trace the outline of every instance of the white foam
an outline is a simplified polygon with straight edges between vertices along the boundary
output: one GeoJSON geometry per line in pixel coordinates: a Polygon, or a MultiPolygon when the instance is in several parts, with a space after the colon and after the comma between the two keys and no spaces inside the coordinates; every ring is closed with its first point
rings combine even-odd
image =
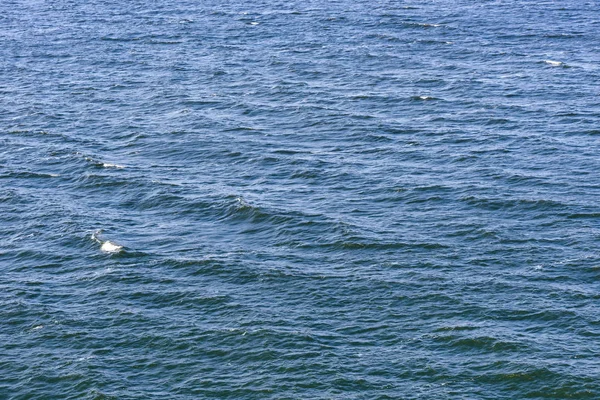
{"type": "Polygon", "coordinates": [[[249,24],[254,26],[256,25],[259,25],[259,22],[252,22],[249,24]]]}
{"type": "Polygon", "coordinates": [[[98,230],[97,230],[91,235],[91,239],[99,243],[102,243],[98,236],[103,231],[100,229],[98,230]]]}
{"type": "Polygon", "coordinates": [[[124,166],[116,164],[107,163],[103,163],[103,167],[106,168],[114,168],[121,169],[125,168],[124,166]]]}
{"type": "Polygon", "coordinates": [[[563,66],[564,64],[563,62],[550,60],[544,60],[545,63],[550,65],[553,66],[563,66]]]}
{"type": "Polygon", "coordinates": [[[101,234],[102,230],[97,230],[91,235],[91,239],[95,241],[100,244],[101,244],[100,250],[107,253],[116,253],[120,252],[123,248],[123,246],[114,243],[108,240],[104,241],[98,236],[101,234]]]}
{"type": "Polygon", "coordinates": [[[103,242],[101,246],[101,251],[109,253],[115,253],[120,252],[123,248],[123,246],[119,245],[116,244],[107,240],[108,241],[103,242]]]}

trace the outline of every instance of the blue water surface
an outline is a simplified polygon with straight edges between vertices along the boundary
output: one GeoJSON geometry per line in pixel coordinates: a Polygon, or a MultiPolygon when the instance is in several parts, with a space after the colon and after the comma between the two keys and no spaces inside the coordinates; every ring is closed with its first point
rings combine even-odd
{"type": "Polygon", "coordinates": [[[600,207],[600,5],[599,1],[448,1],[220,1],[2,0],[0,8],[0,399],[600,399],[600,207]]]}

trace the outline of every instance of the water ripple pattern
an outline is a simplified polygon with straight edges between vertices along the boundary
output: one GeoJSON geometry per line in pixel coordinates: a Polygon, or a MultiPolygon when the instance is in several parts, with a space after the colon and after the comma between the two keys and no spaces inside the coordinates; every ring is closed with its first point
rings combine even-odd
{"type": "Polygon", "coordinates": [[[600,205],[600,3],[596,1],[491,1],[457,0],[252,2],[115,0],[68,1],[4,0],[0,6],[0,398],[5,399],[596,399],[600,398],[600,205]]]}

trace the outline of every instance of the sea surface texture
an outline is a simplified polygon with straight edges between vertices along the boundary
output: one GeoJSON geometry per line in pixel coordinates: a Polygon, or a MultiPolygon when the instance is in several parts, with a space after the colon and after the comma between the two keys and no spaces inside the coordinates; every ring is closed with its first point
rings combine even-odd
{"type": "Polygon", "coordinates": [[[275,1],[7,0],[0,1],[0,399],[600,399],[600,3],[596,1],[364,0],[279,2],[275,1]]]}

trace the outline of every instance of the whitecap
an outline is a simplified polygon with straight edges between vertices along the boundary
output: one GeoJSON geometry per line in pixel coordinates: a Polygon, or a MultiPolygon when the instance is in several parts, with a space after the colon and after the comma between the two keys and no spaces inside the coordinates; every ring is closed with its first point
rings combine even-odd
{"type": "Polygon", "coordinates": [[[123,248],[123,246],[119,245],[116,244],[107,240],[108,241],[103,242],[101,246],[101,251],[108,253],[115,253],[120,252],[123,248]]]}
{"type": "Polygon", "coordinates": [[[124,166],[117,164],[108,163],[104,163],[102,164],[104,168],[112,168],[121,169],[125,168],[124,166]]]}
{"type": "Polygon", "coordinates": [[[117,244],[108,240],[104,241],[98,236],[101,234],[102,230],[97,230],[91,235],[91,239],[95,241],[101,245],[100,249],[102,252],[109,253],[117,253],[123,250],[123,246],[117,244]]]}
{"type": "Polygon", "coordinates": [[[413,96],[412,99],[415,100],[428,101],[433,100],[437,100],[437,98],[430,96],[423,95],[419,95],[417,96],[413,96]]]}
{"type": "Polygon", "coordinates": [[[564,63],[560,61],[548,60],[544,60],[545,63],[549,65],[557,67],[559,66],[563,66],[565,65],[564,63]]]}

